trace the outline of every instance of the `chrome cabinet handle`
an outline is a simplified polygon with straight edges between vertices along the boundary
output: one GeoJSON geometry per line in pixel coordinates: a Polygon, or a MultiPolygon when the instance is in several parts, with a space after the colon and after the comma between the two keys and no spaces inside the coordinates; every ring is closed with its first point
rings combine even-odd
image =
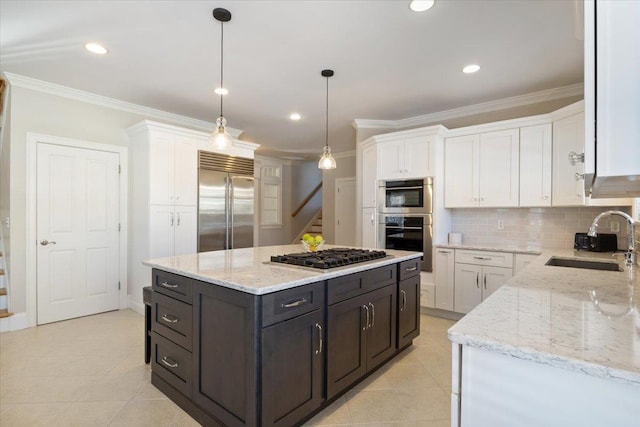
{"type": "Polygon", "coordinates": [[[177,214],[177,226],[180,226],[181,218],[179,211],[177,214]]]}
{"type": "Polygon", "coordinates": [[[402,295],[402,306],[401,311],[404,311],[406,308],[406,292],[404,290],[400,290],[400,291],[402,295]]]}
{"type": "Polygon", "coordinates": [[[173,211],[170,215],[170,226],[173,226],[174,224],[174,215],[173,211]]]}
{"type": "Polygon", "coordinates": [[[168,357],[166,356],[165,356],[161,359],[162,363],[171,368],[176,368],[180,365],[179,364],[168,357]]]}
{"type": "Polygon", "coordinates": [[[451,251],[447,250],[440,250],[437,252],[447,254],[451,253],[451,251]]]}
{"type": "Polygon", "coordinates": [[[375,223],[375,214],[372,214],[371,217],[371,224],[374,225],[375,223]]]}
{"type": "Polygon", "coordinates": [[[369,303],[369,305],[371,308],[372,312],[371,323],[371,327],[374,327],[375,319],[375,306],[371,303],[369,303]]]}
{"type": "Polygon", "coordinates": [[[484,285],[484,289],[487,290],[487,275],[488,274],[484,273],[484,277],[483,279],[484,285]]]}
{"type": "Polygon", "coordinates": [[[173,289],[177,288],[179,286],[175,284],[169,284],[168,282],[164,281],[165,282],[161,282],[160,285],[166,288],[173,289]]]}
{"type": "Polygon", "coordinates": [[[42,240],[40,243],[41,245],[46,246],[50,244],[54,245],[57,243],[54,241],[42,240]]]}
{"type": "Polygon", "coordinates": [[[413,267],[409,267],[405,268],[405,271],[408,272],[415,271],[417,270],[417,266],[411,266],[413,267]]]}
{"type": "Polygon", "coordinates": [[[476,276],[476,283],[478,289],[479,287],[479,273],[477,273],[476,276]]]}
{"type": "Polygon", "coordinates": [[[369,307],[365,305],[361,306],[366,310],[366,324],[362,329],[363,331],[367,329],[369,326],[370,317],[369,316],[369,307]]]}
{"type": "Polygon", "coordinates": [[[163,320],[169,323],[178,323],[179,321],[179,319],[175,317],[168,314],[163,314],[161,317],[163,320]]]}
{"type": "Polygon", "coordinates": [[[481,260],[492,260],[492,258],[491,257],[479,256],[474,256],[474,259],[481,260]]]}
{"type": "Polygon", "coordinates": [[[574,151],[572,151],[568,154],[568,158],[570,165],[574,166],[578,163],[584,163],[584,159],[585,155],[584,153],[578,153],[574,151]]]}
{"type": "Polygon", "coordinates": [[[304,298],[302,298],[302,299],[285,304],[281,304],[281,307],[284,308],[290,308],[299,306],[306,303],[308,301],[304,298]]]}
{"type": "Polygon", "coordinates": [[[318,330],[319,341],[319,345],[318,350],[316,350],[315,354],[319,354],[322,353],[323,346],[322,329],[321,324],[320,326],[317,322],[316,325],[315,325],[318,330]]]}

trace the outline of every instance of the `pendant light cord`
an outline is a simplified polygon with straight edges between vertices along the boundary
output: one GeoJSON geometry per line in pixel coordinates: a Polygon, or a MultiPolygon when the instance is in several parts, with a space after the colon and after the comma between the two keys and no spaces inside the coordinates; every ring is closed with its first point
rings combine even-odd
{"type": "Polygon", "coordinates": [[[221,58],[220,62],[221,72],[220,77],[221,75],[221,81],[220,88],[221,86],[220,101],[220,116],[223,117],[223,93],[222,93],[224,89],[223,82],[223,73],[224,51],[224,24],[221,20],[221,58]]]}
{"type": "Polygon", "coordinates": [[[326,122],[325,137],[325,147],[328,147],[328,125],[329,99],[329,77],[326,77],[326,119],[325,124],[326,122]]]}

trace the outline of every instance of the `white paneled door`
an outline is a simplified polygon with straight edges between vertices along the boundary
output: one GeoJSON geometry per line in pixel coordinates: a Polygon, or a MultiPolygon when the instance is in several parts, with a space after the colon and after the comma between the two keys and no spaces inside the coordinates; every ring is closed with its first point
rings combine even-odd
{"type": "Polygon", "coordinates": [[[119,154],[115,153],[43,143],[37,143],[37,324],[43,324],[118,309],[119,301],[119,154]]]}
{"type": "Polygon", "coordinates": [[[353,247],[356,245],[356,187],[355,178],[336,178],[335,201],[335,244],[353,247]]]}

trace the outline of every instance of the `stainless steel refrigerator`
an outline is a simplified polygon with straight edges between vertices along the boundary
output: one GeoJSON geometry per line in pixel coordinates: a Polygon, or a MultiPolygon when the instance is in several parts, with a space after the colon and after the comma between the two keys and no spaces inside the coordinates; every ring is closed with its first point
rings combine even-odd
{"type": "MultiPolygon", "coordinates": [[[[200,152],[199,183],[198,228],[198,252],[249,247],[253,247],[254,205],[254,182],[253,173],[249,174],[247,168],[228,167],[232,161],[228,160],[218,169],[227,169],[226,171],[214,170],[205,164],[204,156],[210,157],[212,153],[200,152]]],[[[247,159],[239,159],[251,162],[251,171],[253,168],[253,160],[247,159]]],[[[221,157],[235,158],[217,154],[221,157]]]]}

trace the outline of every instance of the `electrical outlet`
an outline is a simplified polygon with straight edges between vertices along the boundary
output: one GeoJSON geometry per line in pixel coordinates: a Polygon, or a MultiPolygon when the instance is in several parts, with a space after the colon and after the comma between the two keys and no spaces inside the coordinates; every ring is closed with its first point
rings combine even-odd
{"type": "Polygon", "coordinates": [[[620,225],[619,221],[611,221],[610,226],[610,228],[611,232],[616,233],[620,231],[620,225]]]}
{"type": "Polygon", "coordinates": [[[497,229],[499,230],[503,230],[504,228],[504,221],[502,220],[498,220],[497,225],[497,229]]]}

